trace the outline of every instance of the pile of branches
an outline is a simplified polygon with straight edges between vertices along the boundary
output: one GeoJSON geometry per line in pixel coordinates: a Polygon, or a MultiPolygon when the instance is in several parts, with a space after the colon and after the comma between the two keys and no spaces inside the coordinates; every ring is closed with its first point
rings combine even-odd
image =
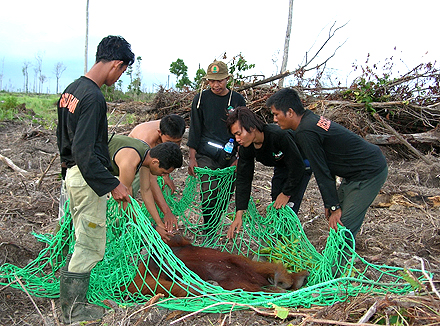
{"type": "MultiPolygon", "coordinates": [[[[315,79],[313,83],[301,81],[294,87],[299,93],[305,107],[326,116],[374,143],[382,145],[403,144],[409,148],[414,145],[421,145],[424,151],[437,153],[440,148],[440,132],[438,124],[440,120],[440,77],[439,70],[432,63],[419,65],[400,77],[392,79],[386,74],[380,76],[374,73],[372,69],[364,68],[361,76],[354,81],[350,87],[338,87],[326,88],[321,86],[315,79]]],[[[238,85],[234,90],[241,93],[245,97],[248,107],[268,123],[274,122],[269,108],[265,104],[267,99],[279,89],[274,81],[289,76],[298,77],[302,73],[298,70],[292,73],[288,72],[252,83],[238,85]]],[[[179,114],[189,121],[192,101],[197,92],[188,90],[182,91],[160,88],[151,105],[151,111],[156,112],[158,117],[171,113],[179,114]]]]}

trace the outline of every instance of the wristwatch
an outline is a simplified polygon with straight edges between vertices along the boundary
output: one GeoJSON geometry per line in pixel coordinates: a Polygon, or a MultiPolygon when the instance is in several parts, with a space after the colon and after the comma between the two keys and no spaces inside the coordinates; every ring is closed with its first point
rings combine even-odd
{"type": "Polygon", "coordinates": [[[329,208],[331,212],[332,211],[333,212],[341,208],[339,204],[338,205],[334,205],[329,208]]]}

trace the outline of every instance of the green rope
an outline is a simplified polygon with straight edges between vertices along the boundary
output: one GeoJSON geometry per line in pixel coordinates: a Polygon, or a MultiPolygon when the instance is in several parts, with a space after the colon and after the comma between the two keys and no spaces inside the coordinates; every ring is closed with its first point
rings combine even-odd
{"type": "MultiPolygon", "coordinates": [[[[264,217],[259,214],[252,199],[243,218],[243,230],[229,243],[225,235],[231,222],[234,207],[232,202],[235,167],[220,170],[196,169],[197,177],[188,177],[181,197],[164,193],[166,200],[174,214],[179,217],[180,227],[184,235],[192,240],[195,245],[211,247],[261,260],[281,262],[291,271],[309,270],[310,274],[307,285],[300,290],[283,293],[251,292],[240,290],[228,291],[202,280],[182,263],[163,242],[152,226],[150,217],[144,205],[140,206],[134,199],[124,212],[112,198],[107,203],[107,241],[105,257],[92,271],[88,299],[92,303],[103,305],[103,300],[108,299],[124,306],[144,302],[150,298],[139,293],[132,294],[126,289],[137,273],[138,264],[142,262],[147,266],[151,262],[159,266],[161,274],[167,275],[178,286],[195,290],[203,295],[195,295],[189,292],[187,297],[164,301],[158,305],[171,309],[195,311],[217,304],[204,311],[211,312],[226,312],[235,309],[244,309],[234,304],[270,307],[274,304],[286,307],[309,307],[313,305],[331,305],[362,293],[382,295],[389,293],[404,294],[415,289],[408,281],[407,271],[399,267],[381,266],[368,263],[346,244],[347,239],[354,241],[350,232],[342,226],[337,231],[331,230],[324,250],[319,254],[307,238],[295,213],[289,207],[277,210],[270,205],[264,217]],[[215,219],[204,223],[208,211],[215,219]],[[215,204],[211,210],[206,208],[214,199],[215,204]]],[[[35,296],[54,298],[59,297],[59,270],[65,263],[67,253],[73,251],[74,237],[69,209],[66,204],[65,215],[60,221],[56,234],[35,235],[38,240],[47,244],[34,261],[22,268],[7,263],[0,267],[0,284],[22,289],[16,279],[20,279],[27,291],[35,296]]],[[[420,270],[411,270],[421,283],[426,281],[420,270]]],[[[157,292],[158,282],[151,291],[157,292]]]]}

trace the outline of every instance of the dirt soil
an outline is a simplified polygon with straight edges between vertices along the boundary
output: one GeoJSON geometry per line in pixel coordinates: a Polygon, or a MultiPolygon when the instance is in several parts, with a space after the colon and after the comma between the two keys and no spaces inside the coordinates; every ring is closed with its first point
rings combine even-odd
{"type": "MultiPolygon", "coordinates": [[[[438,273],[440,269],[440,170],[439,158],[434,155],[428,157],[436,163],[428,165],[423,161],[401,156],[397,147],[383,147],[389,166],[389,177],[376,201],[368,211],[362,228],[356,239],[356,251],[368,261],[380,265],[420,268],[422,263],[414,257],[421,257],[427,270],[438,273]]],[[[60,170],[55,131],[44,130],[38,125],[23,121],[0,122],[0,153],[26,172],[17,172],[2,160],[0,164],[0,264],[9,263],[23,267],[35,258],[44,245],[36,240],[30,232],[49,233],[53,231],[57,222],[60,183],[59,174],[60,170]]],[[[0,325],[58,325],[59,301],[45,298],[30,297],[24,292],[7,286],[0,288],[0,325]]],[[[200,312],[173,325],[298,325],[304,317],[289,317],[284,320],[248,309],[227,314],[207,314],[200,312]]],[[[306,235],[319,252],[324,248],[328,232],[328,225],[323,216],[323,204],[315,181],[312,177],[299,213],[306,235]]],[[[128,309],[118,308],[108,313],[103,320],[94,325],[167,325],[188,313],[152,308],[144,313],[140,306],[128,309]]],[[[262,213],[270,200],[270,181],[272,169],[258,165],[253,190],[253,197],[259,200],[262,213]]],[[[318,308],[305,309],[306,314],[325,320],[355,322],[347,311],[349,303],[341,303],[332,307],[318,308]]],[[[177,185],[183,189],[187,173],[188,149],[184,142],[182,146],[185,158],[184,166],[171,174],[177,185]]],[[[351,306],[357,301],[357,315],[362,315],[371,305],[371,300],[363,297],[351,300],[351,306]]],[[[130,129],[132,125],[117,129],[121,133],[130,129]]]]}

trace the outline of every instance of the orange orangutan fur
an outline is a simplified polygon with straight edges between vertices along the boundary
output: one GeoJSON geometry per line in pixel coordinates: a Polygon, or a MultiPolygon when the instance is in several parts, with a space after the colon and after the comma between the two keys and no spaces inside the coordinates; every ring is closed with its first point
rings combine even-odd
{"type": "MultiPolygon", "coordinates": [[[[254,261],[244,256],[231,254],[210,248],[200,247],[192,245],[190,241],[180,235],[175,235],[166,243],[172,248],[173,252],[185,265],[202,279],[206,281],[213,281],[226,290],[242,289],[246,291],[254,292],[261,291],[278,292],[286,290],[295,290],[303,286],[309,273],[305,271],[294,273],[289,273],[282,264],[276,263],[254,261]]],[[[133,281],[128,287],[128,291],[132,293],[140,292],[145,295],[151,295],[162,293],[167,296],[170,292],[173,296],[180,297],[188,296],[188,287],[169,278],[163,271],[159,273],[159,267],[150,259],[148,269],[142,261],[138,267],[138,272],[133,281]]],[[[190,292],[197,294],[196,290],[189,288],[190,292]]]]}

